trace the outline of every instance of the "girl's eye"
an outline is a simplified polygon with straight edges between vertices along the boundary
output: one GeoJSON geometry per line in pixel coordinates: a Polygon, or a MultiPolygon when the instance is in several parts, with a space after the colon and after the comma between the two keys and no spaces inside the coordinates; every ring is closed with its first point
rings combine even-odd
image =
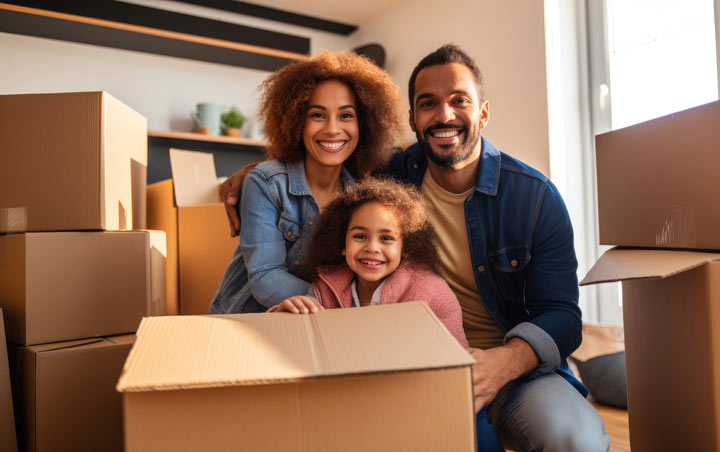
{"type": "Polygon", "coordinates": [[[395,241],[395,238],[392,236],[386,235],[381,237],[381,240],[387,242],[395,241]]]}
{"type": "Polygon", "coordinates": [[[321,113],[316,111],[315,112],[311,112],[309,116],[311,118],[322,118],[325,116],[321,113]]]}
{"type": "Polygon", "coordinates": [[[366,235],[365,234],[357,233],[352,236],[353,238],[358,240],[362,240],[366,239],[366,235]]]}
{"type": "Polygon", "coordinates": [[[353,119],[354,117],[355,116],[351,113],[347,112],[346,113],[342,113],[340,117],[342,118],[340,119],[353,119]]]}

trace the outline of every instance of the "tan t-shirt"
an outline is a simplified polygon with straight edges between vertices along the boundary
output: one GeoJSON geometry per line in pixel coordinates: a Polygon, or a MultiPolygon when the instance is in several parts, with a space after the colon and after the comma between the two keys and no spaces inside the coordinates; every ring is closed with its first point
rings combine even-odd
{"type": "Polygon", "coordinates": [[[472,189],[460,194],[456,194],[446,191],[435,182],[428,169],[425,174],[421,188],[424,198],[430,224],[439,238],[437,245],[440,258],[440,272],[458,298],[462,310],[464,330],[471,347],[485,349],[502,345],[504,333],[486,310],[477,289],[470,252],[465,219],[464,206],[465,199],[470,195],[472,189]]]}

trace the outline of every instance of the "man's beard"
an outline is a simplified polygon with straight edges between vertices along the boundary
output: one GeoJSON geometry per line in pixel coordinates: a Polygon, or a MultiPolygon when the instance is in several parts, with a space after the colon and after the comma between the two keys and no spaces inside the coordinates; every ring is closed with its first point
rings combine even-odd
{"type": "MultiPolygon", "coordinates": [[[[416,130],[416,136],[423,149],[426,156],[436,164],[442,167],[451,167],[467,159],[472,155],[480,140],[480,134],[475,130],[471,131],[468,127],[464,125],[460,127],[460,132],[465,134],[464,140],[459,147],[459,152],[452,153],[447,155],[438,155],[429,142],[428,138],[433,131],[445,129],[458,129],[457,125],[436,124],[425,129],[422,134],[416,130]]],[[[456,145],[439,145],[440,147],[447,148],[456,145]]]]}

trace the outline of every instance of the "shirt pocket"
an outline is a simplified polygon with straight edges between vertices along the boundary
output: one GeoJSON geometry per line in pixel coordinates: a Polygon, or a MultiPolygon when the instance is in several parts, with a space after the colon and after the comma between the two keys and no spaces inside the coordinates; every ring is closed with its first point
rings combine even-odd
{"type": "Polygon", "coordinates": [[[528,248],[523,246],[506,248],[488,255],[493,271],[493,277],[495,284],[503,299],[516,301],[523,299],[525,283],[524,280],[524,270],[530,260],[530,253],[528,248]]]}
{"type": "Polygon", "coordinates": [[[283,213],[280,218],[278,224],[278,230],[282,233],[286,246],[286,251],[290,251],[296,244],[301,243],[299,241],[302,235],[302,227],[296,219],[290,217],[283,213]]]}

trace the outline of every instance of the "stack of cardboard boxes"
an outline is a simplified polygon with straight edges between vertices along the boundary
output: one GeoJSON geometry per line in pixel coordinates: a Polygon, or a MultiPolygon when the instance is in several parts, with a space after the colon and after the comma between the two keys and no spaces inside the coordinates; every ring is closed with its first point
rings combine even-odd
{"type": "Polygon", "coordinates": [[[709,104],[601,135],[596,137],[600,234],[600,244],[627,247],[611,249],[600,258],[581,284],[622,281],[630,439],[633,451],[683,450],[720,451],[720,203],[717,199],[720,189],[720,101],[709,104]]]}
{"type": "Polygon", "coordinates": [[[121,400],[114,387],[142,317],[166,313],[163,260],[166,246],[164,232],[145,230],[147,146],[147,120],[105,92],[17,95],[0,96],[0,151],[0,303],[5,319],[19,443],[24,450],[122,450],[122,423],[121,400]]]}

